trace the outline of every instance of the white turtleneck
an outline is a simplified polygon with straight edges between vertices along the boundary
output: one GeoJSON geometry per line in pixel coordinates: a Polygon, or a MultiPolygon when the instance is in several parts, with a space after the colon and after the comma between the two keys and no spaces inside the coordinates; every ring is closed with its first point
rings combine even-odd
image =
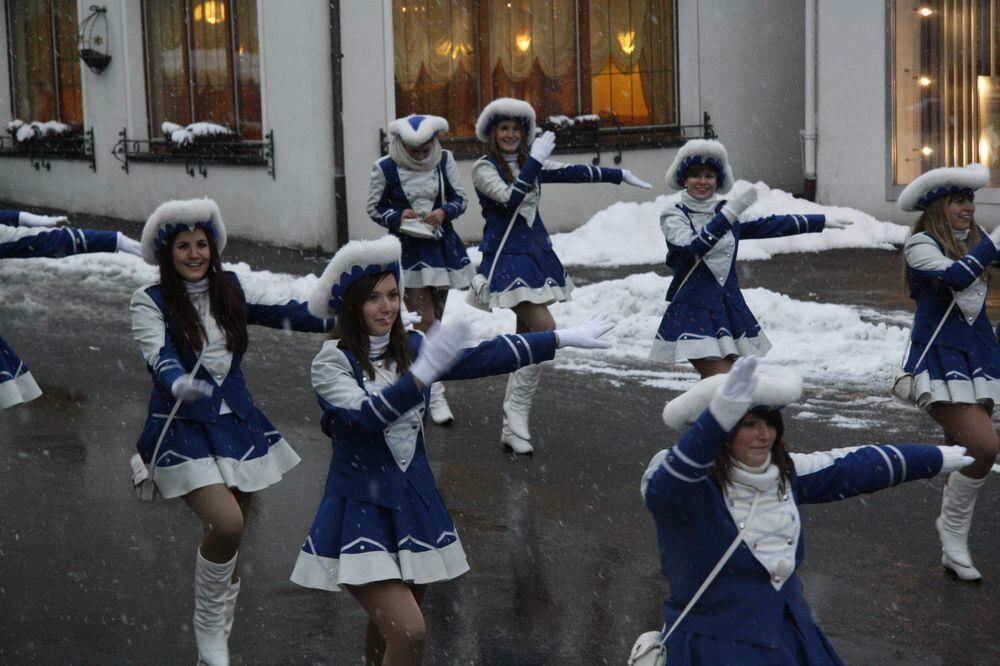
{"type": "MultiPolygon", "coordinates": [[[[422,401],[384,429],[385,440],[399,468],[405,472],[412,461],[417,442],[417,437],[422,427],[424,405],[422,401]]],[[[371,393],[384,390],[400,379],[393,362],[385,360],[385,352],[390,340],[391,331],[381,336],[369,335],[369,358],[373,364],[375,375],[372,380],[365,379],[366,389],[371,393]]]]}
{"type": "MultiPolygon", "coordinates": [[[[234,356],[226,347],[226,339],[225,334],[210,311],[209,297],[208,292],[210,284],[210,279],[208,275],[196,282],[183,281],[183,285],[189,298],[204,326],[207,337],[201,356],[203,365],[217,385],[222,386],[227,376],[234,356]]],[[[219,415],[233,412],[223,399],[220,405],[219,415]]]]}

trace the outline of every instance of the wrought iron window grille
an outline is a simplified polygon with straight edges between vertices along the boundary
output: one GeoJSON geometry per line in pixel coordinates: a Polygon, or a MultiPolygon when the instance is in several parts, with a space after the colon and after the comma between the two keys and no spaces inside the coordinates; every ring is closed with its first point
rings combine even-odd
{"type": "Polygon", "coordinates": [[[92,127],[85,132],[39,137],[24,141],[19,141],[12,135],[0,135],[0,157],[28,158],[33,168],[38,171],[44,170],[51,171],[51,160],[79,160],[88,162],[89,169],[97,171],[94,144],[94,129],[92,127]]]}
{"type": "Polygon", "coordinates": [[[121,164],[121,169],[128,173],[131,162],[183,164],[186,172],[191,177],[198,175],[207,178],[209,166],[238,166],[265,167],[268,175],[276,179],[273,129],[266,134],[263,140],[246,140],[229,137],[222,138],[202,137],[188,145],[178,145],[167,139],[136,139],[128,137],[127,129],[123,128],[119,133],[119,139],[110,152],[121,164]]]}

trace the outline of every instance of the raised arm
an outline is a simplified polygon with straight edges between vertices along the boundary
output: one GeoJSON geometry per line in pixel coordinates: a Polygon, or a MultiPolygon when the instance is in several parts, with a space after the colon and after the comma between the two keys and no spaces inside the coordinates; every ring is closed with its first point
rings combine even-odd
{"type": "Polygon", "coordinates": [[[114,252],[118,251],[119,233],[112,231],[102,231],[81,229],[70,227],[60,227],[54,228],[13,226],[9,218],[0,226],[0,258],[29,258],[38,257],[59,258],[75,254],[101,252],[114,252]]]}
{"type": "Polygon", "coordinates": [[[546,160],[538,178],[544,183],[592,183],[601,182],[619,185],[623,179],[623,169],[607,168],[581,164],[566,164],[550,160],[546,160]]]}
{"type": "Polygon", "coordinates": [[[487,158],[482,158],[474,164],[472,175],[474,184],[477,191],[496,202],[505,206],[508,211],[512,213],[518,208],[529,191],[543,165],[533,158],[529,158],[520,171],[513,183],[509,183],[503,178],[496,165],[487,158]]]}
{"type": "Polygon", "coordinates": [[[745,239],[780,237],[808,233],[820,233],[825,229],[826,217],[821,214],[813,214],[807,215],[793,214],[791,215],[776,215],[740,222],[740,238],[745,239]]]}
{"type": "Polygon", "coordinates": [[[965,255],[956,260],[948,258],[934,240],[924,232],[912,235],[906,243],[904,250],[907,264],[916,279],[925,281],[936,287],[947,287],[957,291],[964,289],[973,283],[991,263],[997,260],[1000,254],[994,240],[985,234],[980,242],[965,255]]]}
{"type": "Polygon", "coordinates": [[[242,284],[247,306],[247,323],[274,328],[304,332],[325,332],[334,327],[335,319],[319,319],[309,313],[307,303],[294,300],[288,300],[284,295],[270,292],[250,284],[242,284]]]}

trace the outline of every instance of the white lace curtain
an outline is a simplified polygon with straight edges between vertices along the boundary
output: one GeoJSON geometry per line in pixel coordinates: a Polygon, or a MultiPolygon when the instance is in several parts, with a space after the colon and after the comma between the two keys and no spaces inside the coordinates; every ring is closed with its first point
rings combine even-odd
{"type": "Polygon", "coordinates": [[[448,83],[461,65],[468,72],[474,71],[475,63],[472,0],[393,0],[394,39],[394,68],[396,81],[405,91],[415,87],[423,69],[430,83],[448,83]]]}
{"type": "Polygon", "coordinates": [[[500,66],[512,82],[519,83],[531,77],[536,60],[543,74],[549,78],[560,78],[568,74],[574,62],[575,50],[575,20],[573,0],[518,0],[510,2],[490,2],[489,69],[494,72],[500,66]]]}

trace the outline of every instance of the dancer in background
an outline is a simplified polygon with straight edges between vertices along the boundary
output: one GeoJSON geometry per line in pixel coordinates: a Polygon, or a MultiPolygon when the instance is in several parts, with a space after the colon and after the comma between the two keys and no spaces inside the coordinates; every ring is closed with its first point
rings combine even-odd
{"type": "Polygon", "coordinates": [[[136,446],[144,464],[152,466],[153,481],[163,498],[182,497],[202,523],[203,535],[196,555],[194,629],[200,662],[213,666],[229,664],[228,641],[241,582],[237,572],[237,557],[252,494],[279,481],[300,458],[257,406],[246,385],[240,366],[248,345],[247,324],[324,333],[334,322],[311,317],[304,302],[274,302],[222,269],[221,254],[226,244],[226,229],[216,202],[208,199],[163,202],[147,220],[142,235],[142,255],[147,262],[159,267],[160,282],[137,289],[131,303],[133,334],[153,380],[147,419],[136,446]]]}
{"type": "Polygon", "coordinates": [[[802,385],[799,376],[757,374],[755,356],[738,359],[729,373],[706,378],[665,406],[662,417],[669,427],[686,431],[675,446],[655,454],[642,478],[641,491],[655,522],[662,572],[669,582],[669,595],[663,602],[668,664],[842,664],[813,618],[796,571],[803,561],[801,505],[831,502],[954,471],[973,461],[961,446],[871,445],[806,454],[789,451],[781,408],[800,399],[802,385]],[[722,560],[722,567],[696,600],[695,595],[722,560]]]}
{"type": "MultiPolygon", "coordinates": [[[[402,269],[406,308],[422,318],[415,327],[426,333],[443,315],[449,289],[463,289],[469,286],[475,272],[462,241],[452,223],[466,210],[467,202],[452,152],[442,149],[438,136],[449,129],[447,119],[432,115],[411,115],[388,124],[389,154],[376,161],[372,170],[367,210],[370,217],[400,239],[402,250],[402,269]]],[[[441,425],[452,424],[454,417],[444,395],[444,385],[438,382],[431,387],[430,414],[434,423],[441,425]]]]}
{"type": "MultiPolygon", "coordinates": [[[[94,230],[55,226],[68,220],[65,216],[49,216],[14,210],[0,210],[0,258],[31,258],[36,257],[59,258],[82,253],[119,252],[141,255],[141,250],[138,242],[118,232],[94,230]]],[[[35,399],[42,394],[29,369],[17,355],[11,346],[0,337],[0,410],[35,399]]]]}
{"type": "Polygon", "coordinates": [[[915,375],[915,402],[943,428],[945,443],[966,446],[976,463],[950,475],[943,494],[940,514],[935,522],[942,544],[942,565],[963,581],[977,581],[982,578],[972,561],[967,543],[977,496],[986,482],[998,451],[998,439],[991,415],[1000,396],[1000,347],[989,323],[985,305],[989,279],[985,269],[1000,259],[1000,227],[988,234],[975,223],[974,192],[988,183],[989,169],[977,163],[964,167],[937,168],[918,177],[903,190],[897,203],[902,210],[921,212],[904,247],[906,288],[916,304],[910,347],[902,369],[915,375]]]}
{"type": "Polygon", "coordinates": [[[751,355],[763,356],[772,347],[746,303],[740,290],[735,266],[740,240],[822,232],[824,228],[842,229],[853,222],[828,218],[823,215],[780,215],[742,221],[739,216],[757,200],[758,192],[753,186],[726,200],[718,195],[728,193],[735,182],[725,147],[718,140],[690,140],[681,147],[666,174],[667,189],[681,190],[680,201],[665,208],[661,215],[661,228],[666,238],[668,251],[666,262],[674,274],[666,295],[668,306],[661,320],[650,354],[650,359],[666,363],[688,359],[703,378],[728,371],[736,357],[751,355]]]}
{"type": "Polygon", "coordinates": [[[365,664],[420,664],[423,656],[426,628],[420,605],[428,584],[455,578],[468,570],[464,549],[436,485],[425,451],[424,414],[433,382],[501,374],[550,359],[560,347],[605,348],[611,345],[599,339],[614,326],[600,316],[576,327],[555,331],[501,336],[468,346],[468,327],[462,320],[433,328],[426,334],[405,330],[399,316],[401,299],[400,243],[392,235],[373,241],[353,241],[344,246],[331,260],[308,302],[313,315],[337,318],[337,326],[312,363],[312,381],[323,413],[321,426],[333,447],[325,492],[290,579],[305,587],[336,592],[345,586],[369,616],[365,637],[365,664]]]}
{"type": "MultiPolygon", "coordinates": [[[[516,330],[520,333],[553,330],[556,324],[547,306],[553,303],[569,300],[574,285],[556,254],[539,212],[543,183],[625,183],[645,189],[652,187],[627,170],[583,165],[570,165],[548,160],[555,146],[555,135],[548,131],[535,140],[536,119],[534,109],[525,101],[500,97],[487,105],[477,120],[477,136],[486,148],[486,154],[474,164],[472,175],[485,222],[482,242],[479,247],[483,254],[477,285],[480,301],[490,307],[511,308],[516,316],[516,330]]],[[[529,455],[532,451],[529,416],[534,394],[541,377],[542,366],[532,365],[509,375],[503,407],[504,416],[501,444],[517,453],[529,455]]]]}

